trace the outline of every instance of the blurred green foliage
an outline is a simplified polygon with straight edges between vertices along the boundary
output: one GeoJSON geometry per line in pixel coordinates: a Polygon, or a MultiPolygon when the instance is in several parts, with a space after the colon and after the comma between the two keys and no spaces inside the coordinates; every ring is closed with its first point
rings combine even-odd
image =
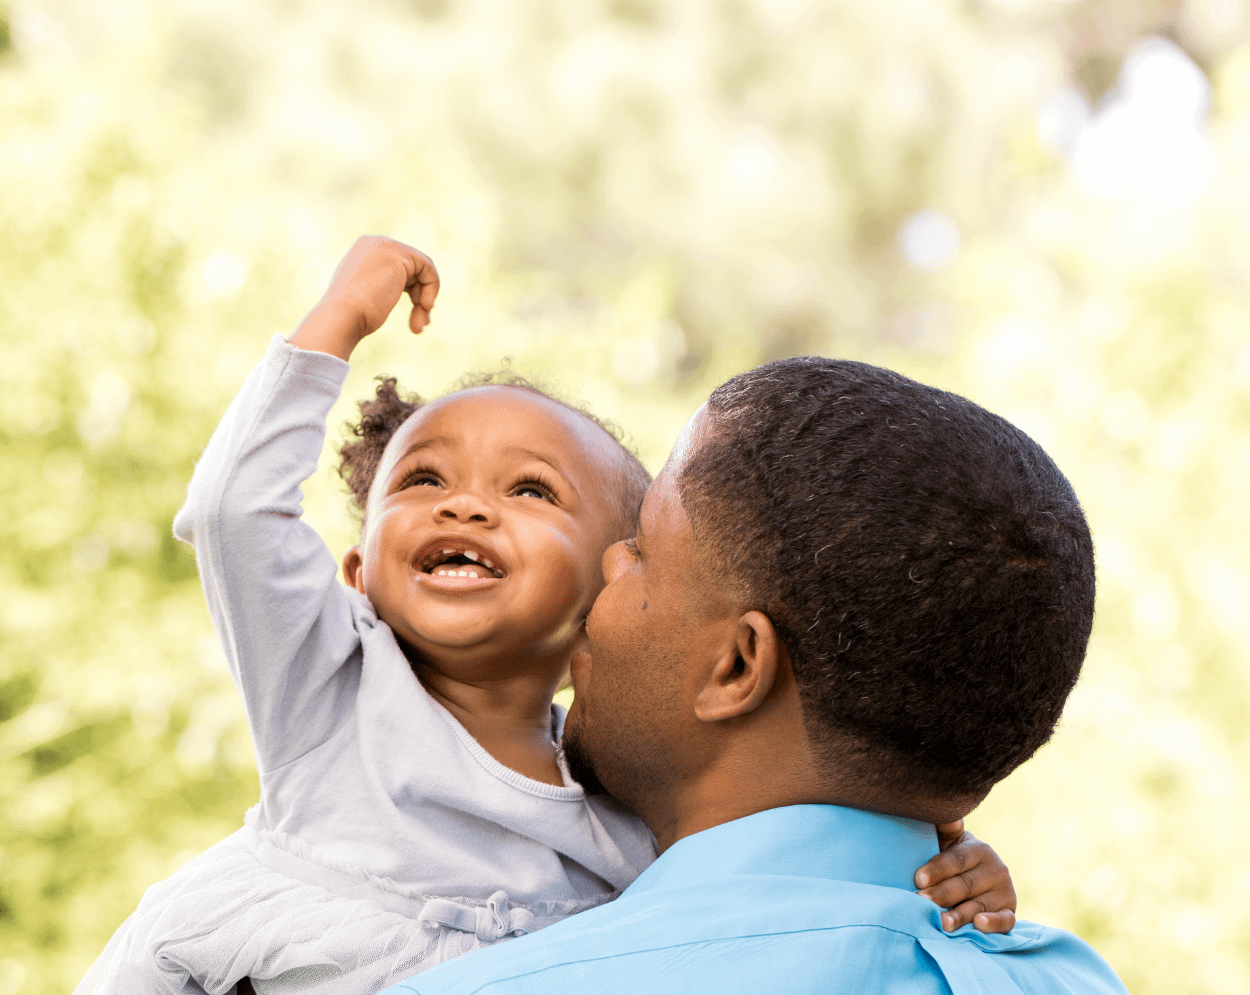
{"type": "MultiPolygon", "coordinates": [[[[652,469],[705,392],[732,373],[773,357],[809,351],[868,359],[969,395],[1035,434],[1070,475],[1095,527],[1102,586],[1088,668],[1055,741],[997,790],[970,821],[1014,867],[1023,916],[1072,928],[1098,946],[1137,995],[1250,991],[1250,772],[1246,496],[1250,486],[1250,224],[1250,44],[1241,0],[877,0],[873,4],[795,0],[365,0],[354,5],[133,0],[8,0],[0,9],[0,683],[0,995],[69,991],[147,886],[236,827],[258,790],[246,729],[200,596],[192,557],[169,533],[196,455],[269,336],[293,328],[356,233],[391,233],[431,252],[445,280],[433,327],[416,341],[396,322],[361,347],[336,424],[383,370],[423,393],[440,393],[462,372],[504,362],[559,385],[623,425],[652,469]],[[1097,101],[1114,88],[1129,46],[1149,33],[1173,38],[1212,79],[1214,102],[1206,128],[1216,168],[1197,203],[1163,211],[1084,195],[1034,125],[1039,104],[1066,85],[1097,101]],[[923,208],[955,220],[962,247],[933,273],[908,264],[895,240],[904,219],[923,208]]],[[[308,513],[338,553],[351,543],[351,521],[328,465],[307,485],[308,513]]]]}

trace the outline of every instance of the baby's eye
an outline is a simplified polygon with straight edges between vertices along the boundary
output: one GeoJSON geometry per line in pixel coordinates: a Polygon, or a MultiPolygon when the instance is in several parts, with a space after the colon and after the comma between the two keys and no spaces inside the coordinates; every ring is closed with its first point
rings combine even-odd
{"type": "Polygon", "coordinates": [[[518,485],[513,492],[514,496],[521,496],[534,497],[542,500],[551,501],[552,499],[551,495],[547,489],[541,485],[527,482],[518,485]]]}
{"type": "Polygon", "coordinates": [[[417,471],[404,478],[400,484],[401,489],[414,486],[428,486],[441,487],[441,482],[438,477],[427,471],[417,471]]]}

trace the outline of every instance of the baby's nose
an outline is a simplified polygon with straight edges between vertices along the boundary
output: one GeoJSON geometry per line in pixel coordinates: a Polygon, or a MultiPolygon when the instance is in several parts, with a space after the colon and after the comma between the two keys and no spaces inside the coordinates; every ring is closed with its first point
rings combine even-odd
{"type": "Polygon", "coordinates": [[[496,522],[495,510],[491,504],[472,492],[459,492],[449,496],[435,506],[434,511],[435,518],[462,521],[476,521],[489,524],[496,522]]]}

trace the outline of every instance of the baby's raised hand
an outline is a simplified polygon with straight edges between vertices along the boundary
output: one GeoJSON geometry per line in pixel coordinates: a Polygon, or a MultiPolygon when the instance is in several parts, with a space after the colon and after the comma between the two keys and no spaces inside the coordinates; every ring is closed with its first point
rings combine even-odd
{"type": "Polygon", "coordinates": [[[1009,933],[1015,923],[1016,894],[1008,869],[992,848],[965,831],[961,821],[937,826],[941,852],[916,871],[915,880],[920,895],[948,910],[941,915],[944,930],[951,932],[970,922],[982,933],[1009,933]]]}
{"type": "Polygon", "coordinates": [[[299,348],[330,353],[347,361],[358,343],[382,325],[403,294],[407,293],[413,303],[408,326],[417,334],[428,324],[439,287],[439,277],[432,260],[423,253],[401,242],[380,236],[363,236],[357,240],[341,261],[324,296],[303,320],[289,341],[299,348]]]}

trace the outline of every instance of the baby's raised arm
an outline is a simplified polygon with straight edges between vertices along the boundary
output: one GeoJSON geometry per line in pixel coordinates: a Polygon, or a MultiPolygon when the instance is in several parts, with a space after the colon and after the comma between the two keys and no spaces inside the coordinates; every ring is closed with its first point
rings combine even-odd
{"type": "Polygon", "coordinates": [[[382,325],[403,294],[407,293],[414,304],[408,324],[414,334],[421,332],[428,323],[439,288],[438,273],[431,259],[411,246],[385,237],[363,236],[357,240],[341,261],[324,296],[303,320],[289,341],[300,349],[329,353],[347,361],[358,343],[382,325]]]}
{"type": "Polygon", "coordinates": [[[315,531],[302,521],[302,483],[315,471],[325,438],[327,415],[338,397],[347,371],[346,360],[360,340],[381,326],[404,292],[415,302],[409,325],[415,333],[425,326],[438,289],[437,272],[428,257],[406,245],[386,238],[360,238],[342,260],[326,293],[287,342],[275,336],[263,361],[252,372],[222,419],[195,469],[184,506],[173,522],[175,535],[194,546],[204,591],[231,670],[243,696],[262,776],[321,745],[341,726],[359,679],[360,638],[352,595],[337,582],[338,562],[315,531]]]}

